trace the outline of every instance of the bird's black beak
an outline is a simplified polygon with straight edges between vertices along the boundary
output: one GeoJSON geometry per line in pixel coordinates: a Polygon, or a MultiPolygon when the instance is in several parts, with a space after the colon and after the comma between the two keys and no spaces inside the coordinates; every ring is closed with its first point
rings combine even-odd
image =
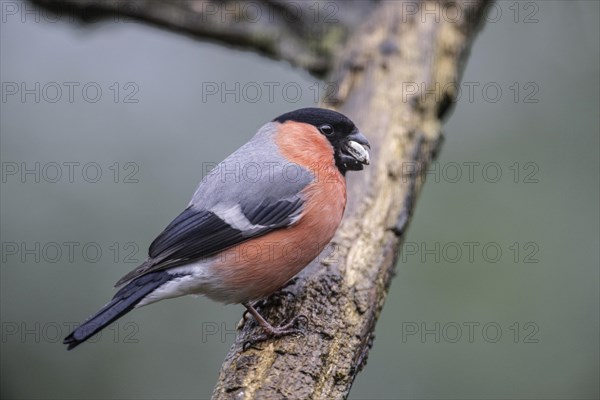
{"type": "Polygon", "coordinates": [[[344,142],[341,147],[341,161],[346,170],[362,170],[364,165],[368,165],[370,162],[370,156],[367,148],[370,149],[370,145],[366,137],[361,132],[355,132],[346,137],[344,142]]]}

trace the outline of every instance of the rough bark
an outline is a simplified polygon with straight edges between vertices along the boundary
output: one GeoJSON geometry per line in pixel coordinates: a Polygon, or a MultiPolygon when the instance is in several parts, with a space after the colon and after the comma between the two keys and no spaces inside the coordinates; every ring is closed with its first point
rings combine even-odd
{"type": "MultiPolygon", "coordinates": [[[[402,242],[423,180],[419,171],[424,171],[437,152],[442,139],[441,121],[453,103],[457,83],[472,41],[480,25],[486,2],[467,2],[457,4],[464,14],[454,22],[441,17],[439,23],[431,16],[422,23],[420,11],[409,15],[402,2],[390,1],[381,3],[352,36],[342,52],[329,82],[337,86],[336,94],[324,100],[323,106],[332,106],[352,118],[372,143],[372,165],[359,173],[350,173],[348,177],[348,205],[342,225],[329,248],[280,293],[263,302],[260,311],[271,322],[282,322],[294,315],[306,315],[309,321],[305,335],[269,341],[244,351],[243,346],[246,339],[259,332],[253,320],[247,320],[225,360],[212,399],[268,399],[275,398],[298,399],[335,399],[347,397],[356,374],[364,367],[374,336],[374,329],[387,295],[402,242]],[[410,95],[416,84],[418,92],[410,95]]],[[[426,5],[410,2],[419,8],[426,5]]]]}
{"type": "MultiPolygon", "coordinates": [[[[86,15],[86,20],[114,13],[126,15],[201,37],[207,37],[250,48],[304,67],[316,74],[330,73],[327,83],[336,90],[327,94],[322,106],[334,108],[351,117],[372,143],[372,164],[360,173],[348,173],[348,205],[343,222],[330,247],[282,290],[259,304],[257,309],[275,325],[295,315],[304,314],[309,320],[305,336],[291,336],[269,341],[244,349],[245,340],[261,330],[251,318],[243,319],[235,342],[223,363],[213,399],[334,399],[346,397],[357,373],[364,367],[374,336],[375,325],[386,298],[401,245],[423,182],[422,173],[437,153],[442,139],[441,121],[452,106],[463,66],[488,4],[488,0],[440,1],[375,1],[336,3],[347,15],[336,22],[280,19],[272,23],[223,23],[199,13],[210,0],[192,2],[137,0],[122,8],[118,3],[87,0],[55,2],[35,0],[39,4],[86,15]]],[[[282,13],[294,3],[280,0],[252,1],[267,13],[282,13]]]]}

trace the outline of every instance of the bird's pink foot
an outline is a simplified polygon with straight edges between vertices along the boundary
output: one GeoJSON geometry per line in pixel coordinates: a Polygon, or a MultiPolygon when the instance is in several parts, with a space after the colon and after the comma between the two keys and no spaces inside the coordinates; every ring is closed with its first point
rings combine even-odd
{"type": "Polygon", "coordinates": [[[300,321],[304,321],[304,325],[308,323],[308,318],[304,315],[295,316],[291,321],[283,325],[276,327],[273,326],[262,317],[253,306],[248,303],[243,303],[249,313],[254,317],[261,326],[263,330],[262,334],[254,335],[245,341],[242,348],[245,350],[249,347],[251,347],[255,344],[269,339],[298,334],[304,336],[305,332],[303,328],[297,326],[300,321]]]}

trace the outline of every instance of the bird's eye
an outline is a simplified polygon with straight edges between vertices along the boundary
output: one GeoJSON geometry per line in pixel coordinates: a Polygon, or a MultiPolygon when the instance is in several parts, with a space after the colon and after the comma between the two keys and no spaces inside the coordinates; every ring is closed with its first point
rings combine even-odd
{"type": "Polygon", "coordinates": [[[334,130],[332,126],[327,124],[320,126],[319,129],[321,133],[327,136],[331,136],[334,132],[334,130]]]}

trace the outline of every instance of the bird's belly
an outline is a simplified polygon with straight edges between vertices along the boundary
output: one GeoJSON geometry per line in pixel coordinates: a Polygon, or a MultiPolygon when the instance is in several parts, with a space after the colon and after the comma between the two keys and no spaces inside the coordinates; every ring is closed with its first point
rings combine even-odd
{"type": "Polygon", "coordinates": [[[266,297],[280,288],[319,255],[331,240],[341,220],[345,205],[345,189],[340,197],[334,196],[335,202],[328,198],[326,202],[317,201],[313,203],[316,208],[306,213],[297,224],[287,228],[274,231],[260,237],[233,247],[219,254],[211,268],[220,287],[205,294],[219,301],[238,303],[266,297]]]}

